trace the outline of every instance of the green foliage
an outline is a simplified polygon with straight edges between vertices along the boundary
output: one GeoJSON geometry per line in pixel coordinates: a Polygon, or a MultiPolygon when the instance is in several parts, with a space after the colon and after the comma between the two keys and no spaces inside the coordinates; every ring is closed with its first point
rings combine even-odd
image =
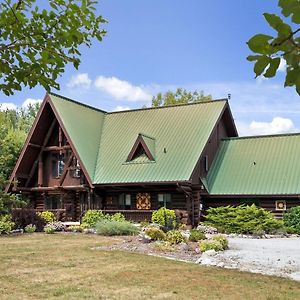
{"type": "Polygon", "coordinates": [[[263,34],[257,34],[250,39],[247,44],[252,51],[258,55],[250,55],[247,59],[255,62],[254,69],[256,76],[262,75],[267,78],[274,77],[279,67],[281,58],[286,62],[286,71],[285,86],[295,86],[298,93],[300,95],[300,26],[300,0],[279,0],[278,5],[281,9],[282,17],[268,13],[264,13],[264,17],[270,27],[276,31],[276,35],[272,36],[263,34]],[[290,20],[285,20],[281,18],[283,17],[287,18],[290,17],[290,20]],[[293,25],[296,28],[292,28],[293,25]]]}
{"type": "Polygon", "coordinates": [[[156,223],[162,226],[165,231],[175,229],[177,224],[176,220],[176,216],[174,210],[167,209],[167,208],[162,207],[158,210],[153,212],[152,215],[152,222],[155,223],[156,223]]]}
{"type": "Polygon", "coordinates": [[[251,234],[259,230],[263,230],[267,233],[271,233],[274,231],[283,227],[283,223],[280,221],[275,219],[271,213],[267,211],[262,208],[259,208],[254,205],[248,206],[243,205],[235,207],[228,206],[213,208],[209,208],[207,211],[206,220],[204,223],[215,227],[221,232],[234,233],[251,234]]]}
{"type": "Polygon", "coordinates": [[[117,221],[125,221],[125,216],[121,213],[116,213],[110,216],[111,221],[112,220],[117,221]]]}
{"type": "Polygon", "coordinates": [[[46,222],[44,223],[48,224],[54,222],[56,219],[54,213],[49,211],[44,211],[37,214],[46,222]]]}
{"type": "Polygon", "coordinates": [[[166,235],[166,238],[169,243],[174,244],[185,243],[186,241],[185,237],[182,235],[180,231],[176,230],[170,230],[172,231],[168,231],[166,235]]]}
{"type": "Polygon", "coordinates": [[[196,229],[192,229],[190,232],[189,241],[196,242],[200,240],[202,240],[206,239],[206,238],[205,234],[201,231],[196,229]]]}
{"type": "Polygon", "coordinates": [[[36,230],[36,226],[31,224],[27,225],[24,229],[26,233],[34,233],[36,230]]]}
{"type": "Polygon", "coordinates": [[[139,232],[138,228],[131,223],[127,221],[117,221],[106,219],[102,219],[101,221],[97,222],[96,226],[96,230],[97,234],[107,236],[111,236],[130,235],[135,235],[139,232]]]}
{"type": "Polygon", "coordinates": [[[86,0],[82,1],[72,0],[68,1],[64,0],[51,0],[43,2],[43,6],[40,1],[28,0],[19,1],[15,0],[0,1],[0,91],[2,91],[7,95],[11,95],[17,90],[21,90],[22,86],[27,86],[31,88],[39,84],[49,91],[51,87],[59,90],[59,85],[57,81],[58,76],[63,73],[67,64],[70,63],[77,69],[80,63],[81,50],[83,45],[90,47],[93,40],[101,41],[106,32],[99,27],[107,21],[101,16],[97,16],[95,12],[97,1],[86,0]]]}
{"type": "Polygon", "coordinates": [[[189,92],[184,89],[180,88],[178,88],[175,92],[169,91],[163,94],[162,93],[158,93],[157,95],[152,98],[152,107],[167,106],[172,105],[185,104],[198,102],[211,101],[212,99],[211,95],[209,95],[205,96],[202,90],[200,93],[196,91],[192,92],[189,92]]]}
{"type": "Polygon", "coordinates": [[[213,240],[217,241],[222,245],[222,249],[224,250],[228,249],[228,240],[225,236],[219,235],[215,235],[217,236],[213,236],[212,239],[213,240]]]}
{"type": "Polygon", "coordinates": [[[82,226],[78,225],[74,225],[69,227],[68,226],[68,231],[77,232],[81,232],[79,233],[83,232],[83,228],[84,229],[82,226]]]}
{"type": "Polygon", "coordinates": [[[300,234],[300,206],[296,206],[289,209],[287,211],[283,216],[284,225],[289,228],[288,230],[295,233],[300,234]]]}
{"type": "Polygon", "coordinates": [[[88,210],[85,214],[82,219],[82,223],[86,228],[91,227],[95,227],[96,223],[97,223],[105,218],[105,217],[104,213],[100,210],[88,210]]]}
{"type": "Polygon", "coordinates": [[[199,248],[201,252],[205,252],[209,250],[222,251],[223,251],[223,247],[221,243],[219,241],[215,240],[202,240],[199,244],[199,248]]]}
{"type": "Polygon", "coordinates": [[[157,228],[153,227],[152,228],[148,228],[145,232],[145,234],[151,238],[151,239],[155,241],[159,240],[162,241],[166,240],[166,234],[161,230],[157,228]]]}
{"type": "Polygon", "coordinates": [[[5,216],[0,216],[0,235],[3,234],[8,234],[13,228],[15,224],[11,220],[11,216],[9,215],[3,215],[5,216]]]}
{"type": "Polygon", "coordinates": [[[55,232],[55,228],[51,226],[47,225],[44,227],[44,232],[47,234],[54,234],[55,232]]]}
{"type": "Polygon", "coordinates": [[[174,244],[173,246],[170,242],[166,241],[157,241],[153,244],[153,248],[158,251],[163,252],[173,252],[175,251],[174,244]]]}

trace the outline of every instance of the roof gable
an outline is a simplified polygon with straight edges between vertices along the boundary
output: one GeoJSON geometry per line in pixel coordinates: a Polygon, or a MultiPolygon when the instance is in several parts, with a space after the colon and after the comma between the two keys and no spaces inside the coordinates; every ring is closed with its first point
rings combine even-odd
{"type": "Polygon", "coordinates": [[[129,162],[140,162],[138,163],[144,162],[155,161],[154,155],[155,147],[155,141],[154,139],[149,137],[142,134],[138,134],[138,136],[128,156],[126,161],[129,162]]]}
{"type": "Polygon", "coordinates": [[[101,134],[104,121],[105,112],[101,111],[54,94],[50,94],[51,102],[57,116],[60,120],[75,149],[91,180],[93,181],[100,141],[101,134]]]}
{"type": "Polygon", "coordinates": [[[300,161],[299,157],[300,153],[300,134],[292,134],[290,135],[264,136],[259,137],[233,138],[223,140],[222,144],[210,170],[207,177],[209,190],[210,195],[270,195],[275,194],[279,195],[292,194],[300,194],[300,161]]]}

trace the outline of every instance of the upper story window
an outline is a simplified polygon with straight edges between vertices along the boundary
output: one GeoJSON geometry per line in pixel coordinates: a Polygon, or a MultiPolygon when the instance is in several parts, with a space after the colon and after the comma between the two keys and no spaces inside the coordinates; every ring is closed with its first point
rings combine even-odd
{"type": "Polygon", "coordinates": [[[53,154],[52,155],[52,177],[57,178],[61,176],[63,172],[65,163],[64,156],[63,154],[61,155],[57,153],[53,154]]]}
{"type": "Polygon", "coordinates": [[[76,158],[74,158],[72,163],[71,176],[75,178],[80,178],[81,174],[81,168],[79,162],[76,158]]]}
{"type": "Polygon", "coordinates": [[[171,194],[158,194],[158,205],[159,209],[160,207],[171,208],[171,194]]]}

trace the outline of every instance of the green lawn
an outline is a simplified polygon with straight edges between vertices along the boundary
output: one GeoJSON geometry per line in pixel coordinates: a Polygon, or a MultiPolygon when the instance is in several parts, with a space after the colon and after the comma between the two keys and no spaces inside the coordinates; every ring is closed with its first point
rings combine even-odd
{"type": "Polygon", "coordinates": [[[56,234],[52,235],[38,234],[10,237],[0,237],[0,299],[126,299],[283,299],[300,299],[300,283],[285,279],[216,268],[206,267],[188,263],[171,261],[166,259],[125,252],[92,250],[91,248],[103,245],[107,243],[113,243],[113,239],[92,235],[76,234],[56,234]]]}

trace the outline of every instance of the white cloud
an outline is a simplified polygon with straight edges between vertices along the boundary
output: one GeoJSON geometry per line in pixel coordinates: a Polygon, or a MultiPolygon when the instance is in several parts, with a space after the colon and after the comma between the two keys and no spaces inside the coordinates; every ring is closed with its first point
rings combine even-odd
{"type": "Polygon", "coordinates": [[[130,110],[130,107],[126,106],[123,106],[119,105],[117,106],[112,110],[115,111],[121,111],[130,110]]]}
{"type": "Polygon", "coordinates": [[[70,81],[67,85],[68,87],[73,88],[77,87],[82,88],[88,89],[91,85],[92,81],[89,77],[87,73],[81,73],[75,76],[72,76],[70,81]]]}
{"type": "Polygon", "coordinates": [[[118,100],[125,100],[133,102],[142,101],[151,101],[152,95],[142,86],[134,86],[129,81],[121,80],[115,77],[109,77],[99,76],[95,81],[95,87],[100,90],[108,94],[118,100]]]}
{"type": "Polygon", "coordinates": [[[32,106],[38,103],[42,103],[42,101],[43,100],[39,99],[28,98],[23,102],[22,107],[25,108],[29,107],[30,105],[32,106]]]}
{"type": "Polygon", "coordinates": [[[17,108],[17,106],[13,103],[0,103],[0,109],[1,111],[10,110],[16,110],[17,108]]]}
{"type": "Polygon", "coordinates": [[[249,125],[244,122],[237,122],[237,125],[239,132],[242,136],[245,135],[264,135],[273,134],[288,133],[295,132],[296,128],[292,120],[288,118],[276,117],[274,117],[271,122],[266,122],[252,121],[249,125]]]}

